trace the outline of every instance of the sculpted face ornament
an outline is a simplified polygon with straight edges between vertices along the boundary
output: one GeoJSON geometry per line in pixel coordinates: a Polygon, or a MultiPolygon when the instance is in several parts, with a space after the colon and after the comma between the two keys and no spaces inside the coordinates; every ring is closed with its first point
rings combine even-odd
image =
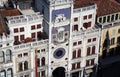
{"type": "Polygon", "coordinates": [[[65,54],[65,50],[66,49],[60,48],[56,50],[55,51],[53,55],[56,59],[58,59],[62,58],[65,54]]]}

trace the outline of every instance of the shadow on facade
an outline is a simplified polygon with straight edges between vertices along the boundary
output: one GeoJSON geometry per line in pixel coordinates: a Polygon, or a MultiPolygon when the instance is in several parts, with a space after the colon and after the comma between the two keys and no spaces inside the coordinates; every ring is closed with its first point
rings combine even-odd
{"type": "Polygon", "coordinates": [[[55,69],[52,74],[53,76],[54,77],[65,77],[65,68],[63,67],[59,67],[55,69]]]}

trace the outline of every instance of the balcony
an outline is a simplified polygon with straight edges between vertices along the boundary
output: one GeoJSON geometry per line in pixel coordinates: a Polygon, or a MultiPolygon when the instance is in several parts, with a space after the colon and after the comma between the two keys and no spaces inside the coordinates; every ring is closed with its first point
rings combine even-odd
{"type": "Polygon", "coordinates": [[[54,0],[56,1],[51,1],[50,4],[52,6],[58,5],[62,4],[71,3],[74,1],[72,0],[54,0]]]}
{"type": "Polygon", "coordinates": [[[35,70],[32,69],[27,69],[29,70],[19,71],[15,74],[18,76],[25,74],[29,74],[33,71],[35,70]]]}
{"type": "Polygon", "coordinates": [[[80,36],[82,36],[93,35],[91,36],[95,35],[95,36],[100,34],[100,29],[99,28],[95,28],[94,26],[94,28],[84,31],[76,31],[71,34],[73,34],[72,37],[73,38],[80,36]]]}
{"type": "Polygon", "coordinates": [[[14,23],[15,27],[17,23],[17,25],[20,24],[26,24],[26,22],[29,23],[33,22],[31,23],[38,21],[42,21],[43,20],[43,16],[42,15],[41,16],[39,12],[37,13],[27,15],[23,15],[15,16],[7,17],[7,22],[8,20],[7,24],[9,24],[13,25],[14,23]]]}
{"type": "Polygon", "coordinates": [[[97,8],[96,4],[91,5],[86,7],[78,8],[73,10],[74,13],[78,13],[84,11],[93,10],[91,9],[96,9],[97,8]]]}
{"type": "Polygon", "coordinates": [[[16,45],[13,47],[14,49],[15,50],[23,48],[32,47],[44,45],[47,45],[48,43],[48,39],[39,41],[24,43],[19,45],[16,45]]]}

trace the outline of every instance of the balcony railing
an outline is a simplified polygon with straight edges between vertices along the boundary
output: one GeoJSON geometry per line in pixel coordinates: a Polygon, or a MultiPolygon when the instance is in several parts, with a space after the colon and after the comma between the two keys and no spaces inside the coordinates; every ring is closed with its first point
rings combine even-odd
{"type": "Polygon", "coordinates": [[[36,21],[42,21],[43,17],[42,14],[41,16],[39,12],[37,13],[27,15],[23,15],[15,16],[7,17],[7,21],[9,21],[6,23],[11,24],[20,24],[23,23],[21,24],[28,22],[28,23],[36,21]]]}
{"type": "Polygon", "coordinates": [[[100,29],[92,29],[90,30],[78,32],[74,32],[72,33],[73,35],[72,36],[73,38],[77,36],[83,36],[90,35],[94,34],[92,35],[97,34],[100,32],[100,29]]]}
{"type": "Polygon", "coordinates": [[[85,7],[74,9],[73,12],[76,13],[89,10],[93,9],[97,9],[95,8],[97,7],[95,3],[94,5],[92,5],[85,7]]]}
{"type": "Polygon", "coordinates": [[[74,1],[72,0],[55,0],[50,2],[51,6],[56,5],[62,4],[71,3],[74,1]]]}
{"type": "Polygon", "coordinates": [[[45,44],[48,44],[48,39],[46,40],[44,40],[32,42],[22,44],[14,46],[15,51],[17,49],[19,49],[29,47],[33,47],[45,44]]]}
{"type": "Polygon", "coordinates": [[[120,26],[120,20],[119,20],[112,22],[108,23],[110,22],[102,24],[101,23],[102,27],[103,28],[107,28],[115,26],[120,26]]]}

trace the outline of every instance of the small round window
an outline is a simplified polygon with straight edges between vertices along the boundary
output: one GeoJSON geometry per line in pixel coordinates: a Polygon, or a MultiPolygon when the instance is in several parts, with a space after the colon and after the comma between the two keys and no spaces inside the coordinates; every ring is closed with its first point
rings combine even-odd
{"type": "Polygon", "coordinates": [[[56,50],[55,49],[54,56],[54,57],[58,59],[62,58],[65,54],[65,49],[61,48],[60,48],[56,50]]]}

